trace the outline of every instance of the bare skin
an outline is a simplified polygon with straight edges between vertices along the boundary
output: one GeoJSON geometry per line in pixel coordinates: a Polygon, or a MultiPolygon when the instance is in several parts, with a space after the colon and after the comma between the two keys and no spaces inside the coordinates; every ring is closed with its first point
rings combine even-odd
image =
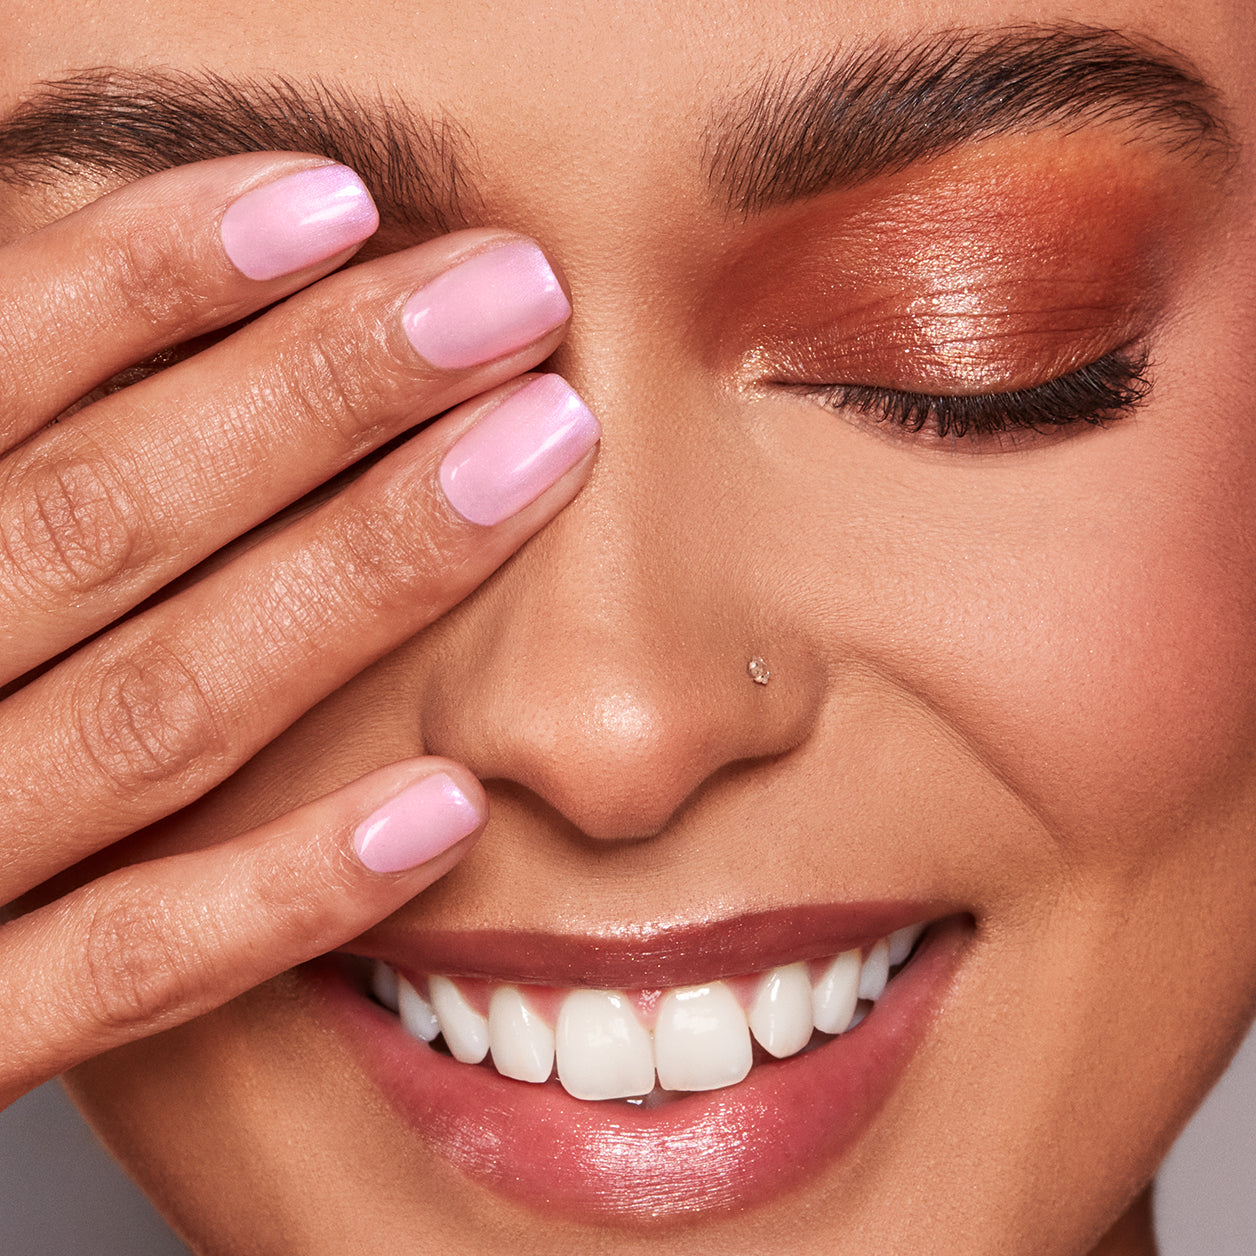
{"type": "Polygon", "coordinates": [[[440,223],[393,220],[347,272],[348,248],[284,279],[248,280],[222,254],[217,223],[238,195],[322,158],[256,153],[148,176],[76,170],[37,187],[0,189],[5,262],[0,535],[28,539],[40,465],[89,448],[130,475],[144,541],[85,579],[50,545],[5,550],[4,848],[0,901],[21,900],[0,958],[0,1003],[29,1009],[0,1032],[3,1100],[61,1072],[103,1137],[200,1253],[261,1252],[863,1252],[1141,1256],[1154,1252],[1147,1184],[1174,1135],[1229,1058],[1256,1006],[1256,944],[1247,928],[1256,876],[1256,550],[1256,428],[1246,375],[1256,326],[1256,202],[1244,147],[1256,134],[1252,23],[1245,4],[1073,5],[1044,15],[1009,2],[883,9],[847,4],[551,6],[485,14],[468,6],[264,2],[206,24],[203,6],[124,0],[101,22],[18,0],[0,66],[4,110],[84,66],[167,67],[324,80],[450,119],[465,149],[465,194],[440,223]],[[329,1028],[300,964],[336,947],[370,956],[427,931],[502,928],[581,936],[807,904],[888,899],[928,903],[972,921],[972,936],[924,1040],[857,1147],[755,1209],[633,1225],[556,1219],[469,1181],[380,1096],[361,1060],[329,1028]],[[985,31],[1028,21],[1095,23],[1168,45],[1209,83],[1234,146],[1214,153],[1101,124],[988,137],[842,187],[731,212],[712,192],[709,124],[777,64],[949,25],[985,31]],[[515,237],[537,239],[571,291],[574,319],[479,367],[433,370],[401,338],[397,313],[411,293],[473,251],[515,237]],[[459,517],[436,482],[444,452],[536,367],[561,373],[602,419],[604,444],[517,513],[489,528],[459,517]],[[892,431],[853,405],[820,404],[821,384],[966,395],[1036,387],[1128,344],[1147,345],[1151,393],[1139,410],[1105,424],[982,439],[892,431]],[[489,816],[484,833],[405,873],[373,874],[351,854],[354,827],[407,783],[446,771],[489,816]],[[210,349],[46,424],[120,369],[275,304],[210,349]],[[375,447],[453,407],[340,491],[263,523],[375,447]],[[316,591],[274,636],[274,586],[316,591]],[[172,703],[190,670],[204,718],[188,723],[172,703]],[[769,660],[770,686],[747,681],[750,655],[769,660]],[[129,754],[109,756],[127,727],[141,728],[129,754]],[[99,326],[81,333],[85,290],[99,326]]]}

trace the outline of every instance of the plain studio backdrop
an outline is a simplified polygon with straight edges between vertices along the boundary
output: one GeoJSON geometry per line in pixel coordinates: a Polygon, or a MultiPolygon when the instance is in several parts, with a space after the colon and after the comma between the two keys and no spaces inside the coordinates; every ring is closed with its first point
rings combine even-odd
{"type": "MultiPolygon", "coordinates": [[[[0,1244],[6,1256],[187,1256],[187,1250],[173,1236],[143,1198],[101,1150],[55,1082],[33,1092],[0,1115],[0,1244]]],[[[1181,1137],[1159,1179],[1156,1204],[1162,1256],[1251,1256],[1256,1247],[1256,1031],[1251,1033],[1230,1069],[1181,1137]]]]}

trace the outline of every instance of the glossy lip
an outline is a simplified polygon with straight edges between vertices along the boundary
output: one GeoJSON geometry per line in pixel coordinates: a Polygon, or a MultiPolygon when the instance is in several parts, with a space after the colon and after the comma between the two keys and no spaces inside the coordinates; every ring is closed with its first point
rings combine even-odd
{"type": "MultiPolygon", "coordinates": [[[[779,1194],[831,1163],[858,1139],[891,1093],[925,1034],[973,933],[970,917],[950,917],[931,926],[916,954],[860,1026],[807,1053],[758,1065],[743,1082],[723,1090],[692,1094],[657,1109],[575,1100],[554,1081],[537,1086],[504,1078],[489,1066],[464,1065],[407,1036],[396,1018],[362,995],[340,965],[326,961],[308,968],[333,1024],[344,1034],[385,1096],[434,1152],[482,1186],[553,1215],[646,1228],[702,1213],[742,1208],[779,1194]]],[[[731,975],[797,957],[804,938],[782,954],[781,912],[745,919],[763,931],[753,959],[744,946],[723,956],[731,975]],[[780,955],[762,963],[759,953],[780,955]]],[[[530,936],[529,969],[552,982],[560,957],[569,972],[577,965],[570,940],[530,936]]],[[[693,956],[668,961],[660,949],[646,975],[638,965],[630,984],[635,987],[692,970],[693,956]]],[[[591,980],[587,953],[580,984],[601,986],[627,957],[617,940],[591,980]]],[[[875,940],[841,910],[851,932],[827,941],[824,953],[875,940]]],[[[683,933],[717,939],[739,926],[733,920],[683,933]]],[[[478,957],[472,968],[486,976],[520,978],[518,963],[509,974],[478,957]]],[[[890,910],[900,923],[930,918],[927,913],[904,917],[902,906],[890,910]]],[[[468,972],[465,961],[439,970],[468,972]]],[[[490,935],[504,947],[510,934],[490,935]]],[[[404,966],[415,967],[417,945],[404,966]]],[[[442,948],[433,942],[430,959],[442,948]]]]}
{"type": "Polygon", "coordinates": [[[625,989],[666,988],[757,972],[785,963],[830,956],[844,950],[868,946],[898,929],[919,921],[939,919],[953,910],[928,903],[872,903],[808,905],[749,913],[697,924],[636,925],[596,934],[578,935],[506,930],[424,931],[416,935],[392,934],[384,926],[352,945],[352,954],[379,959],[402,972],[474,977],[498,981],[625,989]]]}

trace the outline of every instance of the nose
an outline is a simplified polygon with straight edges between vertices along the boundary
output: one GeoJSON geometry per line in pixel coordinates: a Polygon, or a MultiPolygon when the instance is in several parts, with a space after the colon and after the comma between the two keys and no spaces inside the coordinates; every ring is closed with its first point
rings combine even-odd
{"type": "Polygon", "coordinates": [[[737,542],[753,533],[751,489],[723,463],[737,458],[735,442],[705,442],[686,424],[617,422],[613,407],[628,404],[622,400],[597,404],[605,434],[597,468],[581,496],[484,587],[450,614],[429,640],[428,675],[419,710],[425,750],[464,762],[484,780],[523,788],[594,842],[631,842],[656,836],[683,810],[745,768],[786,753],[806,738],[820,700],[821,681],[802,634],[791,628],[788,600],[770,578],[771,560],[760,544],[737,542]]]}

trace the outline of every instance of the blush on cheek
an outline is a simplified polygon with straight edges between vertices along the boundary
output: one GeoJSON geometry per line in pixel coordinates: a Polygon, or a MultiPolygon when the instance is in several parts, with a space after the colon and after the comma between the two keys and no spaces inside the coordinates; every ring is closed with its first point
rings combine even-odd
{"type": "Polygon", "coordinates": [[[964,570],[973,580],[953,592],[945,636],[966,643],[922,680],[991,764],[1058,831],[1104,844],[1119,838],[1131,850],[1170,836],[1187,820],[1226,810],[1236,797],[1256,789],[1256,550],[1239,539],[1256,527],[1256,510],[1231,499],[1212,480],[1182,483],[1139,498],[1126,496],[1124,508],[1090,519],[1081,511],[1039,529],[1003,529],[1001,549],[964,570]],[[1251,516],[1246,528],[1236,527],[1239,509],[1251,516]]]}
{"type": "Polygon", "coordinates": [[[1059,608],[1076,635],[1048,651],[1023,692],[1027,708],[1039,710],[1037,754],[1027,755],[1022,768],[1027,786],[1052,797],[1051,809],[1072,833],[1092,827],[1096,839],[1108,838],[1113,822],[1147,835],[1223,802],[1235,788],[1251,788],[1250,744],[1256,713],[1256,640],[1251,616],[1235,616],[1228,590],[1207,587],[1196,574],[1165,563],[1156,571],[1126,569],[1114,572],[1090,599],[1063,597],[1059,608]],[[1060,781],[1071,783],[1067,794],[1060,791],[1060,781]]]}
{"type": "MultiPolygon", "coordinates": [[[[894,687],[922,713],[907,724],[895,752],[912,762],[923,729],[939,729],[980,769],[992,792],[1016,796],[1050,833],[1123,859],[1175,838],[1187,822],[1207,827],[1256,795],[1256,539],[1256,422],[1238,380],[1225,386],[1194,364],[1188,380],[1174,383],[1163,367],[1146,414],[1023,456],[910,452],[831,419],[781,425],[789,443],[780,475],[793,491],[770,532],[789,535],[794,566],[787,589],[810,589],[812,629],[840,690],[856,669],[894,687]]],[[[1198,362],[1199,353],[1184,341],[1162,347],[1162,362],[1198,362]]]]}

